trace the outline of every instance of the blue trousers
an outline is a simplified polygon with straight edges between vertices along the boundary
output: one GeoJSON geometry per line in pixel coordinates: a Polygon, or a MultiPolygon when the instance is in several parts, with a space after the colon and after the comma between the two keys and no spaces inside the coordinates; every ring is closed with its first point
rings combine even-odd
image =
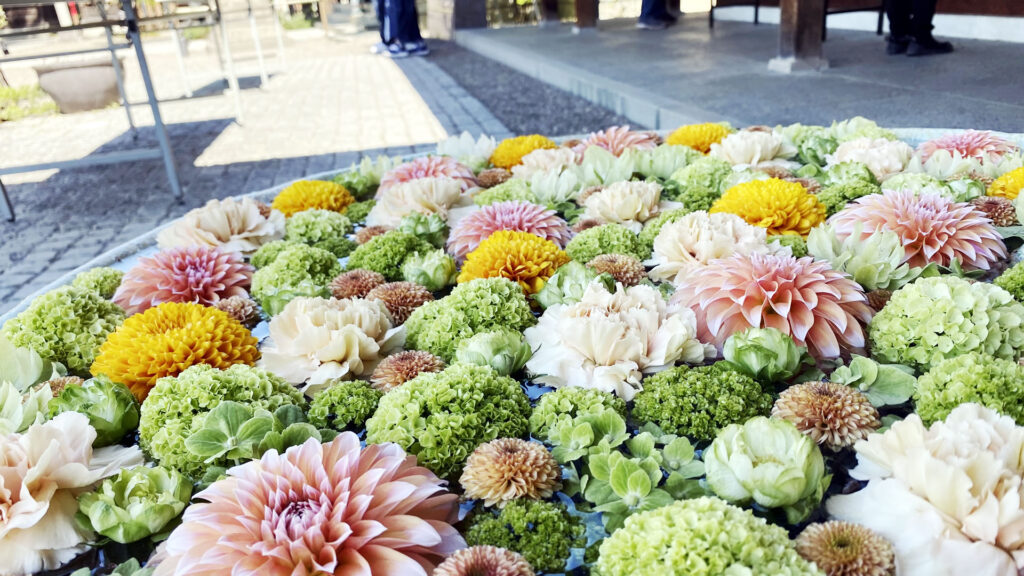
{"type": "Polygon", "coordinates": [[[640,20],[657,20],[664,19],[668,14],[665,2],[665,0],[643,0],[641,4],[641,9],[640,20]]]}
{"type": "Polygon", "coordinates": [[[382,42],[389,44],[396,41],[404,44],[421,42],[422,38],[419,27],[418,15],[416,9],[415,0],[377,0],[377,15],[380,22],[380,34],[382,42]]]}

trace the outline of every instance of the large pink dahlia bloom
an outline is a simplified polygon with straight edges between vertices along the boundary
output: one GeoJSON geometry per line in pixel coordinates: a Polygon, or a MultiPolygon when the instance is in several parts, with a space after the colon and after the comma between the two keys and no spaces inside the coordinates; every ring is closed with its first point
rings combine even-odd
{"type": "Polygon", "coordinates": [[[714,344],[720,353],[727,338],[734,333],[750,327],[773,327],[791,336],[797,344],[807,346],[812,355],[818,358],[836,358],[843,352],[864,352],[865,338],[862,324],[871,320],[872,313],[862,288],[846,275],[832,269],[828,263],[808,257],[798,259],[791,256],[766,254],[753,254],[713,260],[698,274],[692,275],[682,283],[672,298],[671,305],[692,309],[697,317],[698,336],[701,341],[714,344]]]}
{"type": "Polygon", "coordinates": [[[427,576],[448,555],[465,547],[465,541],[451,524],[457,520],[458,496],[448,493],[439,477],[419,465],[397,445],[389,443],[362,447],[355,433],[343,432],[331,442],[322,444],[312,439],[281,454],[271,450],[260,459],[230,469],[228,478],[216,482],[195,497],[202,502],[189,506],[179,527],[171,535],[166,544],[166,558],[158,567],[154,575],[224,576],[233,575],[289,576],[334,575],[357,576],[427,576]]]}
{"type": "Polygon", "coordinates": [[[900,237],[906,253],[904,261],[915,267],[923,267],[930,263],[948,267],[956,258],[966,270],[978,269],[989,270],[992,264],[1006,256],[1006,247],[991,221],[985,214],[969,203],[957,203],[937,193],[914,194],[910,191],[897,191],[887,190],[880,194],[862,197],[832,217],[829,222],[838,237],[843,240],[853,234],[857,224],[861,225],[861,238],[865,239],[879,229],[891,230],[900,237]]]}
{"type": "Polygon", "coordinates": [[[918,146],[917,151],[923,161],[927,161],[936,151],[941,150],[959,154],[962,158],[974,158],[981,160],[997,159],[1008,153],[1016,151],[1018,147],[1012,142],[995,135],[988,131],[966,130],[962,132],[950,134],[925,142],[918,146]]]}
{"type": "Polygon", "coordinates": [[[189,302],[211,305],[223,299],[238,295],[246,297],[254,269],[244,262],[240,254],[200,245],[192,245],[167,249],[147,258],[142,258],[125,276],[113,299],[131,315],[165,302],[189,302]]]}
{"type": "Polygon", "coordinates": [[[517,201],[508,201],[491,204],[462,218],[450,233],[448,241],[448,252],[459,258],[464,257],[495,231],[505,230],[526,232],[554,242],[563,248],[571,238],[571,233],[567,223],[553,211],[532,203],[517,201]]]}
{"type": "Polygon", "coordinates": [[[398,184],[423,178],[436,177],[445,177],[460,180],[463,192],[476,186],[476,180],[472,170],[451,157],[445,156],[422,156],[397,166],[383,175],[377,193],[379,195],[398,184]]]}
{"type": "Polygon", "coordinates": [[[630,149],[648,150],[658,146],[658,137],[656,133],[643,131],[632,131],[628,126],[612,126],[605,130],[592,133],[584,140],[573,148],[579,155],[591,146],[597,146],[609,151],[615,156],[619,156],[630,149]]]}

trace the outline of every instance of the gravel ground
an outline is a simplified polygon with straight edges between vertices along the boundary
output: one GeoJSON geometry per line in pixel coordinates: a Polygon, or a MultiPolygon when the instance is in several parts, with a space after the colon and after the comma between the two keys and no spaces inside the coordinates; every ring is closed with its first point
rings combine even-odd
{"type": "Polygon", "coordinates": [[[476,98],[513,132],[521,134],[538,133],[548,135],[565,135],[585,133],[606,128],[613,125],[632,124],[634,128],[644,128],[609,110],[523,74],[489,59],[463,49],[451,42],[431,41],[431,60],[446,72],[469,93],[476,98]]]}

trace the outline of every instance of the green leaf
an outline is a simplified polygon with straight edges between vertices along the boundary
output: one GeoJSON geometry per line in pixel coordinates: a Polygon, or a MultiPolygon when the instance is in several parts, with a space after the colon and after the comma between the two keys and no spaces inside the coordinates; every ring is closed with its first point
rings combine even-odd
{"type": "Polygon", "coordinates": [[[223,401],[209,413],[204,423],[204,428],[215,428],[219,430],[229,437],[234,436],[241,426],[253,416],[252,409],[239,403],[232,401],[223,401]]]}
{"type": "Polygon", "coordinates": [[[681,474],[677,473],[671,473],[665,483],[664,488],[673,498],[678,500],[695,498],[708,495],[708,491],[704,489],[699,480],[685,477],[681,474]]]}
{"type": "Polygon", "coordinates": [[[229,445],[230,441],[230,437],[219,429],[209,428],[202,428],[188,437],[185,441],[186,448],[191,452],[197,456],[212,461],[225,453],[233,447],[229,445]]]}
{"type": "Polygon", "coordinates": [[[282,434],[282,439],[285,450],[289,447],[300,445],[310,438],[314,438],[318,441],[322,440],[316,428],[307,423],[296,423],[287,427],[282,434]]]}
{"type": "Polygon", "coordinates": [[[615,501],[621,501],[621,497],[619,497],[609,483],[601,480],[591,479],[588,483],[584,492],[584,497],[587,501],[597,505],[603,505],[615,501]]]}
{"type": "Polygon", "coordinates": [[[641,433],[626,442],[627,447],[632,455],[639,458],[645,458],[651,455],[655,447],[655,437],[649,433],[641,433]]]}
{"type": "Polygon", "coordinates": [[[583,448],[591,446],[594,442],[594,431],[589,423],[584,422],[573,429],[571,436],[571,446],[574,448],[583,448]]]}
{"type": "Polygon", "coordinates": [[[274,411],[273,416],[280,425],[280,429],[284,429],[293,424],[298,423],[304,423],[307,421],[305,415],[300,407],[295,405],[289,404],[280,407],[274,411]]]}
{"type": "Polygon", "coordinates": [[[611,471],[611,454],[599,454],[591,457],[588,461],[588,466],[591,475],[600,480],[607,481],[610,479],[611,471]]]}
{"type": "Polygon", "coordinates": [[[652,484],[647,472],[643,470],[636,470],[627,478],[627,491],[629,496],[642,498],[646,496],[651,492],[652,484]]]}
{"type": "Polygon", "coordinates": [[[674,471],[685,465],[689,464],[694,458],[695,452],[689,440],[684,437],[678,437],[673,440],[662,450],[663,462],[663,466],[670,471],[674,471]]]}
{"type": "Polygon", "coordinates": [[[610,478],[610,483],[616,494],[624,498],[629,492],[629,477],[636,471],[642,471],[646,477],[646,472],[643,472],[636,463],[623,458],[613,465],[610,478]]]}
{"type": "Polygon", "coordinates": [[[1000,235],[1003,239],[1014,237],[1024,239],[1024,226],[1012,226],[1008,227],[996,227],[995,229],[1000,235]]]}
{"type": "Polygon", "coordinates": [[[257,417],[249,420],[240,427],[237,433],[237,443],[240,445],[253,447],[259,445],[267,434],[273,431],[275,422],[272,418],[267,418],[257,417]]]}

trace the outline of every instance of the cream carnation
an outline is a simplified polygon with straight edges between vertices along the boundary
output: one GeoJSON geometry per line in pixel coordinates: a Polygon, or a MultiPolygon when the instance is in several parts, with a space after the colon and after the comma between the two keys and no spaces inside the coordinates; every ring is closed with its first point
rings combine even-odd
{"type": "Polygon", "coordinates": [[[744,130],[730,134],[719,142],[711,144],[709,155],[728,162],[735,167],[745,168],[750,167],[761,167],[773,165],[787,166],[791,163],[783,161],[793,156],[796,150],[784,143],[783,139],[771,132],[744,130]]]}
{"type": "Polygon", "coordinates": [[[368,215],[366,221],[367,226],[386,226],[397,227],[403,217],[415,212],[427,215],[438,214],[446,218],[450,208],[458,202],[462,195],[462,181],[445,177],[426,177],[398,183],[383,191],[379,191],[375,204],[368,215]]]}
{"type": "Polygon", "coordinates": [[[656,289],[646,286],[623,287],[619,284],[614,293],[610,293],[599,283],[594,282],[587,288],[580,302],[568,306],[559,304],[548,308],[535,327],[526,329],[524,336],[535,353],[526,365],[537,382],[554,387],[575,386],[612,392],[629,401],[640,388],[641,374],[661,371],[680,361],[697,363],[714,354],[714,349],[696,340],[697,327],[694,313],[684,309],[670,314],[667,304],[656,289]]]}
{"type": "Polygon", "coordinates": [[[893,141],[882,138],[873,139],[864,137],[851,140],[840,144],[834,153],[827,156],[829,166],[845,162],[861,162],[867,166],[878,180],[882,181],[891,176],[904,171],[914,154],[914,149],[902,141],[893,141]]]}
{"type": "Polygon", "coordinates": [[[583,217],[596,219],[604,223],[613,223],[620,224],[630,229],[635,233],[639,233],[644,223],[658,214],[662,186],[654,182],[623,181],[614,183],[588,195],[583,204],[585,209],[583,217]]]}
{"type": "Polygon", "coordinates": [[[266,206],[251,198],[211,199],[202,207],[190,211],[181,218],[159,232],[157,239],[159,247],[163,249],[173,247],[197,245],[218,248],[228,252],[238,252],[249,256],[264,244],[283,238],[285,233],[285,215],[276,210],[268,210],[266,206]]]}
{"type": "Polygon", "coordinates": [[[578,161],[578,156],[572,148],[537,149],[524,156],[520,165],[512,166],[511,170],[514,177],[528,180],[538,173],[559,172],[567,167],[576,165],[578,161]]]}

